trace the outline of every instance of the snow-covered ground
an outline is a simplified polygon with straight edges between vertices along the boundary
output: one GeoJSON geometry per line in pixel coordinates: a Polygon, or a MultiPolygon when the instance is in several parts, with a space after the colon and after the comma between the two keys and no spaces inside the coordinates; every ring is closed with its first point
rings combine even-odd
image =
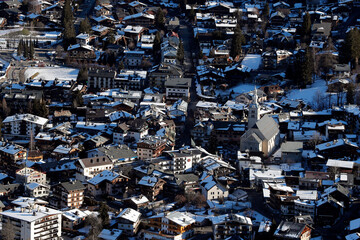
{"type": "Polygon", "coordinates": [[[234,93],[232,96],[234,98],[239,95],[243,93],[250,92],[248,91],[252,91],[256,88],[254,87],[261,87],[254,84],[248,83],[242,83],[244,84],[240,84],[234,87],[230,88],[226,90],[222,90],[218,89],[215,90],[216,96],[220,94],[222,96],[228,96],[231,92],[233,89],[234,93]]]}
{"type": "Polygon", "coordinates": [[[250,71],[259,69],[262,59],[261,55],[257,54],[247,54],[243,60],[242,59],[241,65],[241,69],[245,72],[250,72],[250,71]]]}
{"type": "Polygon", "coordinates": [[[27,79],[33,76],[33,79],[54,80],[56,78],[60,80],[76,80],[78,75],[79,71],[78,69],[72,68],[62,67],[56,66],[54,67],[31,67],[27,68],[24,74],[26,80],[27,79]]]}
{"type": "MultiPolygon", "coordinates": [[[[321,79],[317,79],[309,88],[303,89],[295,89],[290,91],[286,94],[286,98],[295,100],[297,99],[302,100],[307,104],[311,106],[316,109],[320,103],[326,104],[326,106],[334,104],[336,105],[338,96],[339,95],[326,92],[327,90],[326,81],[321,79]],[[330,100],[329,102],[329,98],[330,96],[330,100]]],[[[340,100],[341,104],[342,102],[343,104],[346,99],[346,94],[345,92],[340,100]]]]}

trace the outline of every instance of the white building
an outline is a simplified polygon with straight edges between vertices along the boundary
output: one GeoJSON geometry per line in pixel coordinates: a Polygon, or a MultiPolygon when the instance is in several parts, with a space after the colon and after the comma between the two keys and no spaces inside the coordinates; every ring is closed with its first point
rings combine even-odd
{"type": "Polygon", "coordinates": [[[4,136],[5,138],[10,137],[15,137],[13,136],[29,139],[32,131],[33,132],[35,136],[38,132],[44,128],[48,121],[48,119],[37,116],[30,114],[15,114],[15,115],[5,118],[3,122],[4,126],[4,136]]]}
{"type": "Polygon", "coordinates": [[[10,222],[12,226],[12,230],[15,234],[15,239],[61,239],[61,216],[62,212],[46,207],[35,204],[31,204],[26,207],[17,207],[0,213],[2,217],[2,222],[3,226],[8,222],[10,222]]]}
{"type": "Polygon", "coordinates": [[[204,174],[201,179],[202,180],[200,184],[202,194],[205,196],[206,200],[220,199],[224,199],[228,198],[229,194],[227,188],[215,181],[215,179],[210,175],[206,175],[204,178],[204,174]]]}
{"type": "Polygon", "coordinates": [[[35,170],[31,168],[26,167],[22,169],[21,169],[16,172],[16,182],[21,183],[29,184],[30,183],[46,184],[46,174],[35,170]]]}
{"type": "Polygon", "coordinates": [[[179,99],[189,99],[190,97],[191,78],[174,78],[170,79],[165,82],[166,94],[166,99],[169,100],[175,100],[175,101],[179,99]]]}
{"type": "Polygon", "coordinates": [[[131,208],[127,208],[120,212],[118,216],[117,215],[118,221],[118,229],[122,230],[124,234],[129,235],[127,236],[132,236],[136,234],[138,230],[140,223],[140,221],[141,213],[131,208]]]}
{"type": "Polygon", "coordinates": [[[77,170],[76,175],[76,179],[80,181],[85,181],[90,179],[94,177],[99,173],[100,173],[105,170],[109,170],[109,171],[113,169],[113,163],[109,157],[105,156],[100,156],[102,157],[96,157],[90,158],[80,159],[75,163],[77,170]]]}

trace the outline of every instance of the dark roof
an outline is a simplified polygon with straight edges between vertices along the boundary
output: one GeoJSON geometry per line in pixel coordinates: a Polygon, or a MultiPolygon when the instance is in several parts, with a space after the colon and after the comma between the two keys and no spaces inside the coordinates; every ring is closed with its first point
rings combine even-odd
{"type": "Polygon", "coordinates": [[[296,223],[292,222],[282,221],[274,233],[274,236],[288,239],[300,239],[300,237],[306,225],[301,223],[296,223]]]}
{"type": "Polygon", "coordinates": [[[120,159],[133,158],[137,157],[137,153],[136,155],[128,146],[124,145],[119,145],[121,146],[105,146],[98,149],[98,151],[102,152],[111,159],[120,159]]]}
{"type": "Polygon", "coordinates": [[[86,168],[87,167],[99,166],[104,165],[112,164],[112,161],[108,158],[110,157],[104,156],[100,156],[102,157],[98,157],[88,158],[80,159],[79,162],[82,166],[86,168]]]}
{"type": "Polygon", "coordinates": [[[81,190],[85,189],[85,186],[79,181],[72,181],[70,182],[65,182],[61,183],[61,186],[65,189],[67,190],[65,191],[71,192],[69,191],[81,190]]]}
{"type": "Polygon", "coordinates": [[[278,124],[276,122],[272,117],[268,116],[264,116],[256,123],[254,128],[258,129],[260,136],[258,136],[262,138],[262,140],[266,139],[268,140],[270,139],[279,132],[278,124]]]}

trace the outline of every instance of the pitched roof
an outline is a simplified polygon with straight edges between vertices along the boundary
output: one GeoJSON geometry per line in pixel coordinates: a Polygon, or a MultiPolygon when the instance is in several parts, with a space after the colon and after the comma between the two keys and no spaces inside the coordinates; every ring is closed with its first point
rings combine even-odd
{"type": "Polygon", "coordinates": [[[70,182],[65,182],[61,183],[61,186],[67,190],[68,192],[77,190],[81,190],[85,189],[85,186],[79,181],[72,181],[70,182]]]}

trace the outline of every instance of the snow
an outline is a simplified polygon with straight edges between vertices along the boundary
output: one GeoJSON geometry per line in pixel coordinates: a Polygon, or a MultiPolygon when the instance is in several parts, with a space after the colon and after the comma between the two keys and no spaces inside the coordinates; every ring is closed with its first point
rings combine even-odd
{"type": "Polygon", "coordinates": [[[33,79],[52,80],[56,78],[60,80],[76,80],[79,72],[79,70],[74,68],[61,67],[55,66],[57,67],[33,67],[27,68],[24,74],[26,80],[27,79],[33,77],[33,79]]]}
{"type": "Polygon", "coordinates": [[[262,59],[261,55],[257,54],[247,54],[241,63],[241,70],[245,72],[250,72],[250,71],[259,69],[262,59]]]}
{"type": "MultiPolygon", "coordinates": [[[[330,106],[337,103],[337,94],[334,94],[326,92],[327,90],[326,81],[321,79],[317,79],[309,88],[303,89],[296,89],[292,90],[287,93],[287,97],[288,99],[297,100],[302,100],[307,104],[311,106],[316,109],[321,108],[320,104],[328,104],[329,100],[328,96],[331,95],[330,106]],[[317,97],[317,95],[319,100],[318,102],[317,97]]],[[[340,100],[341,102],[345,101],[346,97],[346,95],[344,92],[342,99],[340,100]]]]}

